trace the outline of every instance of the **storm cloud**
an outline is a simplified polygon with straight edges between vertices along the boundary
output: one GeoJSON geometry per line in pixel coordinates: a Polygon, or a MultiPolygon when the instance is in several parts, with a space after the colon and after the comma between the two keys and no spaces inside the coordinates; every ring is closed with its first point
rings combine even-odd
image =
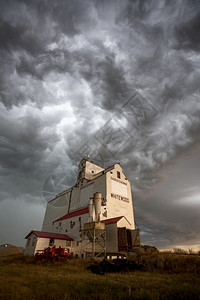
{"type": "Polygon", "coordinates": [[[37,225],[39,230],[42,222],[38,216],[44,213],[47,198],[71,186],[76,179],[77,164],[83,155],[89,154],[94,162],[106,167],[115,162],[120,162],[133,187],[135,214],[136,220],[141,229],[143,243],[150,243],[159,247],[169,248],[178,245],[197,246],[199,240],[197,210],[200,205],[199,198],[199,172],[194,166],[199,162],[200,102],[200,52],[200,5],[199,1],[88,1],[0,1],[0,53],[1,63],[0,86],[0,142],[1,196],[0,208],[2,215],[0,222],[2,230],[0,241],[21,244],[26,233],[37,225]],[[185,184],[184,190],[180,185],[174,185],[178,175],[185,184]],[[32,211],[37,215],[36,219],[27,217],[32,211]],[[15,228],[21,232],[21,237],[11,229],[15,228]],[[9,226],[5,226],[6,219],[12,219],[9,226]],[[186,185],[186,178],[189,171],[190,181],[186,185]],[[162,176],[168,177],[164,182],[162,176]],[[14,214],[13,209],[19,212],[14,214]]]}

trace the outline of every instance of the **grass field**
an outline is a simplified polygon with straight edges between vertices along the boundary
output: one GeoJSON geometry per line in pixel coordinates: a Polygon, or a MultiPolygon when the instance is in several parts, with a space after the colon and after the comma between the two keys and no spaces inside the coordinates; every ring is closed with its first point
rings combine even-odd
{"type": "Polygon", "coordinates": [[[200,299],[200,256],[178,255],[156,253],[148,255],[139,255],[133,259],[145,265],[145,271],[137,271],[126,273],[107,273],[104,275],[97,275],[92,273],[88,268],[92,261],[77,259],[71,259],[65,262],[58,262],[50,264],[35,263],[33,259],[20,255],[9,257],[0,258],[0,299],[92,299],[188,299],[200,299]]]}

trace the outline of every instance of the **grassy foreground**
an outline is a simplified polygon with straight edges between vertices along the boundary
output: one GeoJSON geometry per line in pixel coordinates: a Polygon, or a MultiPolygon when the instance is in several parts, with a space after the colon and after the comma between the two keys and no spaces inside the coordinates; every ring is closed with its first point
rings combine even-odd
{"type": "Polygon", "coordinates": [[[47,264],[35,263],[33,259],[20,255],[9,257],[0,258],[0,299],[62,299],[160,299],[200,299],[200,256],[187,256],[164,254],[159,253],[133,258],[147,265],[145,271],[138,271],[126,273],[107,273],[104,275],[96,275],[87,269],[92,261],[77,259],[71,259],[65,262],[57,262],[53,264],[47,264]]]}

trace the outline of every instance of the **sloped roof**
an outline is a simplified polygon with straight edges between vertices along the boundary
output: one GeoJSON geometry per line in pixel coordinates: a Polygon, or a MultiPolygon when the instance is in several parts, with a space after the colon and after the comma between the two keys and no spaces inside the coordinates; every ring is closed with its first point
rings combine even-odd
{"type": "Polygon", "coordinates": [[[25,238],[26,240],[31,234],[35,234],[38,237],[49,238],[56,239],[65,240],[72,241],[73,239],[67,235],[65,234],[61,234],[49,232],[39,231],[32,230],[25,238]]]}
{"type": "Polygon", "coordinates": [[[53,221],[54,222],[62,221],[62,220],[70,218],[84,214],[88,213],[89,212],[89,208],[87,207],[80,209],[69,213],[63,216],[58,219],[53,221]]]}
{"type": "Polygon", "coordinates": [[[111,224],[116,223],[124,217],[125,216],[119,216],[121,217],[110,218],[110,219],[102,220],[100,221],[106,224],[111,224]]]}

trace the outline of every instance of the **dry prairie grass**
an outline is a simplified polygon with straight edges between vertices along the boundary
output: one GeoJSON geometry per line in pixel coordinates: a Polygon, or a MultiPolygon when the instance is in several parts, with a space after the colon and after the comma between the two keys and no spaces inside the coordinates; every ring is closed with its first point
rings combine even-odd
{"type": "Polygon", "coordinates": [[[88,260],[76,259],[72,259],[65,262],[59,262],[52,264],[47,264],[35,263],[34,258],[24,257],[20,255],[6,258],[0,258],[0,299],[52,299],[135,299],[193,299],[200,299],[200,256],[179,256],[167,254],[154,253],[145,255],[138,254],[134,259],[144,263],[146,266],[146,271],[142,272],[137,271],[126,273],[111,273],[103,275],[94,275],[87,269],[91,262],[88,260]]]}

